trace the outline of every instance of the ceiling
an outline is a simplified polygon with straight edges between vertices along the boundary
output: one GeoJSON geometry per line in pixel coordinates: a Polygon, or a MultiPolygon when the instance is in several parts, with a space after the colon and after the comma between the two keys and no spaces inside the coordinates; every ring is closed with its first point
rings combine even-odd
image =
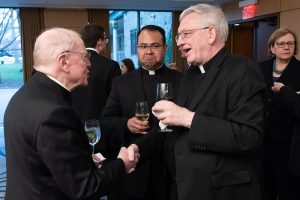
{"type": "Polygon", "coordinates": [[[192,5],[200,3],[208,3],[217,5],[221,5],[228,2],[238,1],[236,0],[0,0],[0,7],[33,7],[56,8],[92,8],[113,9],[117,9],[140,10],[182,10],[192,5]]]}

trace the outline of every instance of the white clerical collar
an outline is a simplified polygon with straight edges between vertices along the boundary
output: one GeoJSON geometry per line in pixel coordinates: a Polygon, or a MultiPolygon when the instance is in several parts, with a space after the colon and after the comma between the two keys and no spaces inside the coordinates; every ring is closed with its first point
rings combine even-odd
{"type": "Polygon", "coordinates": [[[146,69],[143,65],[142,68],[150,73],[148,74],[150,75],[155,75],[155,71],[159,69],[164,65],[162,63],[162,65],[154,70],[150,70],[146,69]]]}
{"type": "Polygon", "coordinates": [[[89,47],[85,49],[88,50],[94,51],[98,54],[100,53],[94,48],[89,47]]]}
{"type": "Polygon", "coordinates": [[[47,75],[49,78],[64,88],[70,92],[71,92],[69,89],[56,79],[53,77],[49,75],[47,75]]]}
{"type": "MultiPolygon", "coordinates": [[[[198,67],[202,74],[205,74],[206,73],[204,69],[203,65],[202,65],[198,66],[198,67]]],[[[188,70],[192,65],[188,63],[188,70]]]]}
{"type": "Polygon", "coordinates": [[[203,65],[200,65],[199,68],[202,74],[206,73],[205,72],[203,65]]]}

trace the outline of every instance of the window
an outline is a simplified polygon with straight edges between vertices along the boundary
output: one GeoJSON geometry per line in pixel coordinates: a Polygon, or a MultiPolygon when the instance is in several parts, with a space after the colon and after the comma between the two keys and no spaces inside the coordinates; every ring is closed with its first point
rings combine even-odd
{"type": "Polygon", "coordinates": [[[137,47],[136,49],[137,41],[137,29],[133,29],[131,30],[130,31],[130,38],[131,46],[130,44],[131,51],[131,55],[136,55],[137,53],[137,47]]]}
{"type": "Polygon", "coordinates": [[[119,62],[125,58],[131,58],[133,61],[136,67],[138,67],[138,60],[136,47],[137,41],[137,33],[143,26],[147,25],[152,24],[160,26],[165,29],[166,37],[166,42],[169,48],[168,49],[165,58],[165,64],[172,61],[172,12],[164,12],[142,11],[113,11],[113,10],[109,12],[110,28],[111,47],[112,51],[111,54],[111,58],[119,62]]]}
{"type": "MultiPolygon", "coordinates": [[[[4,133],[3,122],[4,112],[9,101],[12,96],[23,84],[22,56],[21,47],[20,29],[19,10],[15,8],[0,8],[0,174],[1,178],[5,177],[6,167],[5,160],[5,156],[4,133]]],[[[4,197],[5,185],[0,185],[0,199],[4,197]]]]}

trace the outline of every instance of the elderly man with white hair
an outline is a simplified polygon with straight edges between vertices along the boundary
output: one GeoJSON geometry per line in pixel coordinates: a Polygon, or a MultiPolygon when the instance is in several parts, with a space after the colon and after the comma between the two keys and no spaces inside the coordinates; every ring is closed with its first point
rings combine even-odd
{"type": "Polygon", "coordinates": [[[90,61],[83,42],[77,32],[61,28],[54,28],[44,32],[36,39],[34,50],[34,67],[36,72],[30,80],[13,96],[6,109],[4,120],[4,124],[7,164],[7,182],[6,199],[38,200],[43,199],[96,199],[121,185],[127,173],[133,171],[139,155],[128,152],[125,148],[121,149],[117,159],[104,165],[100,169],[94,164],[88,140],[81,122],[71,107],[71,91],[78,86],[87,85],[90,61]]]}
{"type": "Polygon", "coordinates": [[[245,57],[230,55],[225,48],[225,43],[228,33],[228,25],[221,8],[206,4],[199,4],[190,7],[183,11],[180,17],[180,23],[176,37],[177,45],[184,56],[191,65],[182,78],[179,88],[178,98],[173,102],[164,100],[156,102],[152,110],[157,116],[161,123],[173,126],[174,132],[166,134],[159,133],[144,137],[130,147],[140,151],[142,161],[153,153],[164,150],[167,166],[172,200],[262,200],[262,189],[260,183],[257,154],[263,140],[263,94],[265,85],[257,64],[245,57]]]}

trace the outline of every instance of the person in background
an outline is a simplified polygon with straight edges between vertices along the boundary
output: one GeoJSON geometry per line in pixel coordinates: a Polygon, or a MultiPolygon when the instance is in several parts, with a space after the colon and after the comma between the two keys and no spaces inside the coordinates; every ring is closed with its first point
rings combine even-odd
{"type": "Polygon", "coordinates": [[[261,68],[267,88],[265,94],[265,106],[264,110],[265,116],[265,134],[262,152],[262,164],[264,175],[264,183],[266,198],[268,200],[273,200],[300,199],[300,179],[292,174],[288,170],[288,166],[291,150],[291,141],[294,125],[295,127],[295,118],[291,110],[286,108],[283,104],[281,99],[278,94],[273,92],[271,88],[275,82],[280,82],[288,86],[295,91],[300,91],[300,61],[296,59],[297,49],[298,45],[296,35],[290,30],[286,28],[280,28],[272,33],[268,41],[269,50],[273,57],[260,63],[259,64],[261,68]]]}
{"type": "Polygon", "coordinates": [[[124,74],[128,72],[136,70],[135,69],[135,67],[133,62],[130,58],[126,58],[122,60],[120,64],[121,73],[124,74]]]}
{"type": "MultiPolygon", "coordinates": [[[[118,63],[101,55],[101,53],[106,47],[108,40],[104,27],[100,25],[96,24],[87,24],[80,32],[81,37],[86,47],[87,51],[90,55],[90,60],[91,66],[89,75],[88,80],[89,84],[86,86],[79,87],[72,91],[72,106],[75,111],[81,119],[83,121],[91,119],[100,119],[101,114],[111,89],[112,79],[117,76],[121,74],[120,68],[118,63]]],[[[95,146],[95,151],[100,152],[106,157],[112,157],[107,150],[106,143],[106,139],[104,135],[99,142],[95,146]]]]}
{"type": "Polygon", "coordinates": [[[88,140],[81,121],[71,107],[71,91],[79,86],[88,84],[87,78],[89,73],[89,57],[79,33],[67,29],[59,28],[53,28],[42,33],[36,40],[33,53],[35,73],[31,79],[21,87],[11,99],[5,112],[4,121],[4,129],[7,165],[7,181],[5,199],[10,200],[20,199],[25,200],[38,200],[43,199],[47,200],[76,199],[96,199],[115,189],[123,183],[127,173],[133,171],[139,155],[129,154],[135,156],[130,158],[126,149],[121,149],[117,159],[98,168],[93,161],[88,140]]]}
{"type": "MultiPolygon", "coordinates": [[[[156,91],[157,83],[162,82],[173,83],[173,87],[176,88],[176,84],[179,80],[181,74],[166,67],[164,63],[164,59],[167,48],[164,28],[153,25],[146,25],[138,33],[138,40],[137,51],[139,60],[141,67],[131,73],[127,73],[114,79],[112,89],[101,117],[101,124],[104,131],[110,138],[110,147],[116,146],[115,149],[119,149],[123,145],[127,146],[138,139],[148,134],[152,134],[151,130],[156,130],[158,123],[157,119],[150,113],[149,120],[142,122],[135,115],[135,104],[139,101],[147,101],[150,109],[156,101],[156,91]]],[[[121,191],[116,192],[117,200],[165,200],[167,192],[166,179],[162,155],[157,155],[150,160],[140,165],[136,171],[128,176],[125,184],[121,191]]]]}
{"type": "Polygon", "coordinates": [[[293,134],[291,140],[291,146],[289,158],[288,168],[290,172],[300,178],[300,91],[296,91],[291,88],[290,87],[279,82],[274,82],[274,86],[272,86],[272,90],[277,93],[278,93],[284,106],[288,109],[290,109],[296,118],[295,127],[294,125],[293,134]]]}
{"type": "Polygon", "coordinates": [[[263,94],[265,87],[258,65],[251,60],[243,56],[230,55],[224,46],[228,35],[228,24],[221,9],[215,6],[207,4],[198,4],[188,8],[181,13],[178,33],[175,38],[180,51],[182,51],[190,66],[182,78],[179,87],[179,91],[174,102],[163,100],[156,102],[152,110],[163,124],[174,126],[174,132],[166,134],[159,133],[145,136],[128,147],[140,152],[141,163],[150,156],[163,152],[167,161],[167,172],[170,182],[171,200],[178,200],[262,200],[263,196],[260,182],[258,153],[263,140],[263,94]]]}

